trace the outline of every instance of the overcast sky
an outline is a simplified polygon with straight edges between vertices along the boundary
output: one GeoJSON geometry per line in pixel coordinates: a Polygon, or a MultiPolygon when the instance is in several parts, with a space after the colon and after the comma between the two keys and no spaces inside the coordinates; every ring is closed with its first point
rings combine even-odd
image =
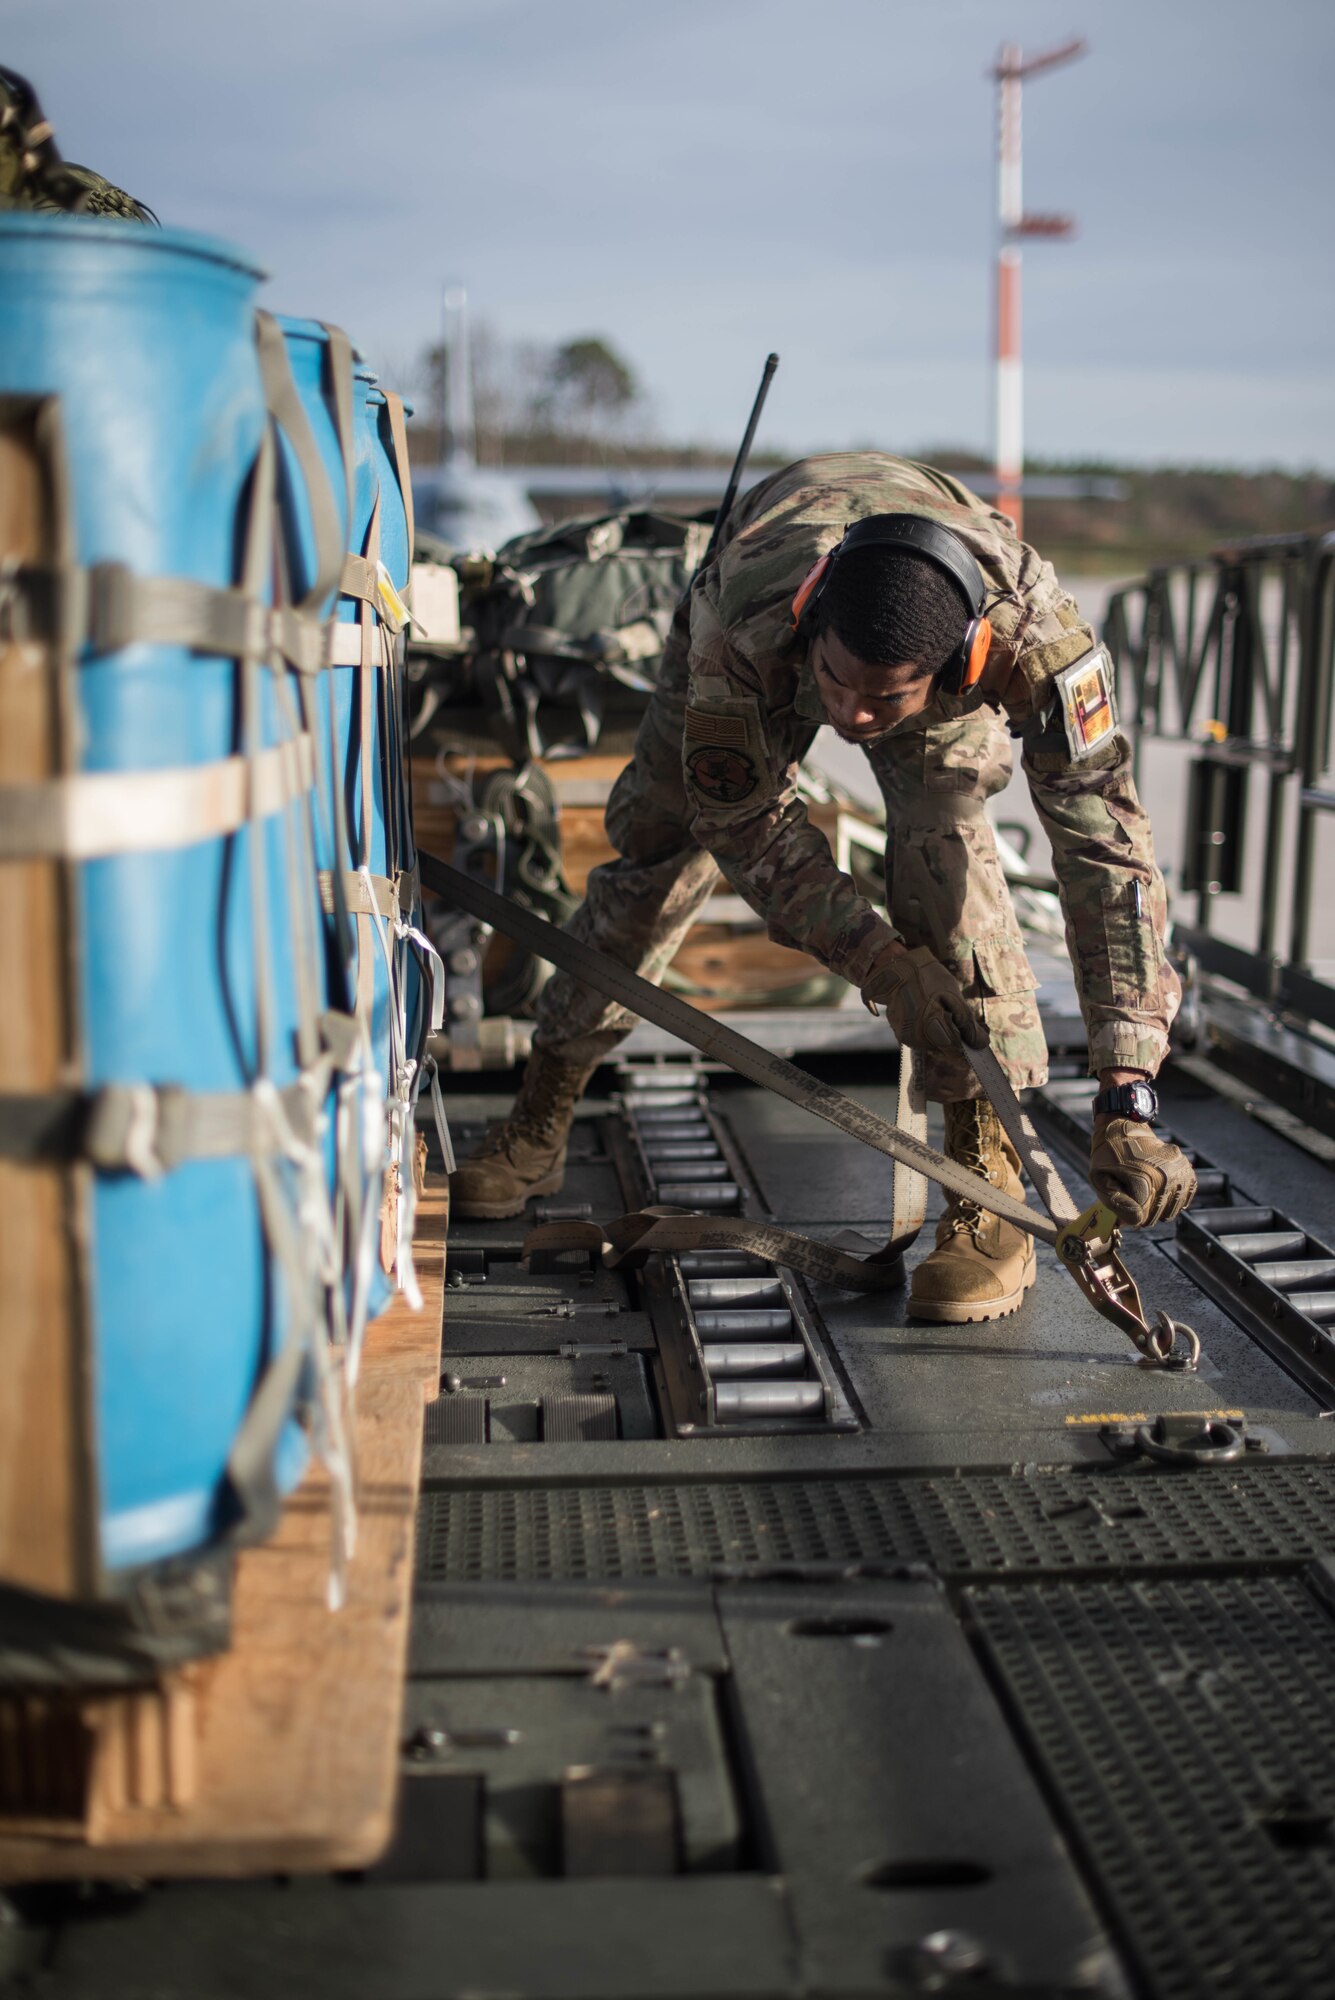
{"type": "Polygon", "coordinates": [[[983,75],[1003,38],[1037,49],[1082,31],[1092,53],[1025,91],[1026,205],[1078,217],[1074,243],[1031,245],[1024,256],[1027,448],[1044,456],[1335,467],[1335,283],[1330,196],[1335,153],[1335,0],[704,0],[5,0],[0,58],[31,76],[68,157],[96,167],[157,208],[165,222],[224,235],[251,250],[272,273],[268,304],[342,322],[381,368],[400,377],[438,326],[443,282],[464,280],[476,312],[510,337],[549,341],[593,331],[608,336],[637,368],[665,436],[734,439],[768,347],[783,356],[761,440],[794,448],[988,446],[994,93],[983,75]]]}

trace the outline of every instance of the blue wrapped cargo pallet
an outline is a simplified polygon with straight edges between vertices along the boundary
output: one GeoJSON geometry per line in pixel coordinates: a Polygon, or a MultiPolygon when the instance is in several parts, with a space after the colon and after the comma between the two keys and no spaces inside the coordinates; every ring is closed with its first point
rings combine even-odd
{"type": "Polygon", "coordinates": [[[372,1279],[381,1210],[387,1268],[412,1273],[393,1199],[406,1163],[428,1019],[416,966],[415,881],[403,788],[396,625],[409,564],[401,406],[354,378],[347,341],[329,329],[255,315],[256,269],[227,247],[194,236],[84,218],[0,216],[0,595],[0,991],[9,1032],[0,1047],[0,1278],[5,1395],[0,1414],[0,1683],[131,1679],[225,1641],[226,1561],[238,1543],[266,1533],[315,1444],[351,1514],[345,1407],[363,1323],[387,1295],[372,1279]],[[352,674],[331,663],[330,616],[338,592],[359,653],[352,674]]]}

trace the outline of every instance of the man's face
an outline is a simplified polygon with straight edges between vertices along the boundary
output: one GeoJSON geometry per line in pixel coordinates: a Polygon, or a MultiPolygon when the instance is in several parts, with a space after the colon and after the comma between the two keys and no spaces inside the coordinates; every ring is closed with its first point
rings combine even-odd
{"type": "Polygon", "coordinates": [[[922,711],[931,699],[934,681],[915,664],[871,665],[859,660],[829,628],[816,638],[811,653],[815,683],[830,723],[843,741],[866,744],[887,733],[901,721],[922,711]]]}

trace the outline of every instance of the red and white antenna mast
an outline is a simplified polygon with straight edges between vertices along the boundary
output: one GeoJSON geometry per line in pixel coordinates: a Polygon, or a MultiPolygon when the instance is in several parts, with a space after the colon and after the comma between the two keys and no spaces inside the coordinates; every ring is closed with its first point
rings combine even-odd
{"type": "Polygon", "coordinates": [[[1084,55],[1088,43],[1079,37],[1046,52],[1025,60],[1019,45],[1004,45],[991,76],[998,86],[998,230],[996,263],[994,456],[998,490],[996,505],[1022,533],[1023,515],[1021,492],[1024,459],[1021,342],[1021,243],[1025,237],[1065,238],[1074,234],[1074,220],[1062,215],[1025,213],[1022,192],[1022,81],[1084,55]]]}

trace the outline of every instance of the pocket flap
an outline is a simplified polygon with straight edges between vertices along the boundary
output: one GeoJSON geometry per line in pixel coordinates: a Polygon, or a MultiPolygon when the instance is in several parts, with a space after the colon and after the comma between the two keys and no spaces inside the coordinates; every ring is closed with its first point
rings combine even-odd
{"type": "Polygon", "coordinates": [[[1003,929],[974,942],[973,949],[979,983],[984,995],[1003,996],[1037,991],[1038,983],[1029,964],[1021,939],[1016,931],[1003,929]]]}

